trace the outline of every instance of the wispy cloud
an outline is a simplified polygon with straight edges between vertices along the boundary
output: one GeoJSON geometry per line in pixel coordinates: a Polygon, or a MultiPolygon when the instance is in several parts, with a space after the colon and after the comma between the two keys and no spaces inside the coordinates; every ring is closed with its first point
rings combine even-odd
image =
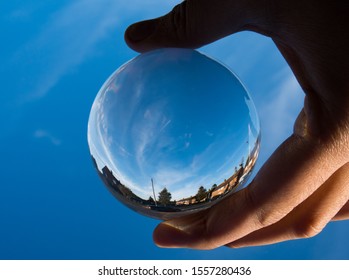
{"type": "Polygon", "coordinates": [[[39,129],[34,132],[33,137],[37,139],[45,139],[49,141],[52,144],[56,146],[60,146],[62,142],[60,139],[52,135],[49,131],[41,129],[39,129]]]}
{"type": "Polygon", "coordinates": [[[189,178],[194,175],[189,171],[191,170],[184,170],[183,168],[179,169],[169,167],[165,167],[155,172],[154,177],[158,183],[159,182],[162,186],[166,186],[166,187],[170,186],[183,185],[187,180],[189,178]]]}
{"type": "Polygon", "coordinates": [[[133,131],[134,134],[133,139],[135,139],[134,143],[131,143],[134,145],[135,155],[137,162],[138,166],[142,172],[147,172],[142,169],[146,157],[145,156],[146,153],[150,156],[158,154],[162,148],[171,146],[172,140],[166,136],[165,130],[170,126],[171,120],[164,111],[167,101],[163,100],[158,100],[158,101],[146,108],[141,110],[144,110],[143,118],[139,122],[134,124],[133,131]]]}
{"type": "Polygon", "coordinates": [[[114,2],[106,0],[102,3],[89,0],[81,0],[75,1],[53,14],[50,20],[44,28],[30,41],[17,52],[16,56],[20,59],[30,56],[31,58],[29,68],[34,63],[36,68],[38,68],[36,73],[30,73],[32,82],[29,92],[26,92],[28,99],[36,99],[45,96],[50,90],[65,75],[74,67],[81,63],[85,58],[93,50],[96,45],[115,25],[118,18],[111,15],[113,9],[105,9],[105,5],[114,2]]]}
{"type": "MultiPolygon", "coordinates": [[[[15,53],[14,60],[23,67],[23,76],[30,75],[30,84],[26,85],[27,92],[24,92],[24,101],[35,100],[43,97],[66,75],[75,67],[82,63],[88,56],[93,54],[97,47],[98,43],[102,41],[106,36],[120,32],[119,37],[122,38],[123,29],[120,29],[121,21],[127,21],[127,16],[133,16],[137,10],[135,7],[140,6],[138,2],[142,2],[143,9],[144,14],[148,14],[150,10],[154,9],[155,4],[160,6],[157,10],[164,6],[154,0],[144,5],[143,1],[136,1],[130,6],[128,2],[111,0],[102,0],[98,1],[90,0],[73,1],[51,15],[41,31],[38,33],[15,53]]],[[[24,11],[18,10],[13,13],[21,15],[24,11]]]]}

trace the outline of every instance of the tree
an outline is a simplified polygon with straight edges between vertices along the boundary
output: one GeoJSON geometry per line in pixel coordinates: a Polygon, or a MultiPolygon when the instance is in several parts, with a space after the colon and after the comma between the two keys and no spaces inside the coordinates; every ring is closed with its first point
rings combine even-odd
{"type": "Polygon", "coordinates": [[[155,204],[155,201],[154,200],[150,195],[148,200],[149,204],[155,204]]]}
{"type": "Polygon", "coordinates": [[[168,191],[166,187],[160,192],[159,191],[158,203],[164,205],[170,204],[172,196],[170,192],[168,191]]]}
{"type": "Polygon", "coordinates": [[[196,195],[196,199],[197,201],[201,201],[203,199],[207,197],[207,190],[202,186],[200,186],[196,195]]]}

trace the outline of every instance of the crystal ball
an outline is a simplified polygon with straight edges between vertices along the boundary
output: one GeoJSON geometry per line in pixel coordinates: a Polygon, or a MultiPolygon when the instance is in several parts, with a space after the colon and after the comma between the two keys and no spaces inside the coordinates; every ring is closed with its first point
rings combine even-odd
{"type": "Polygon", "coordinates": [[[245,185],[258,156],[260,141],[260,127],[257,113],[251,97],[237,76],[225,66],[213,59],[195,50],[167,48],[144,53],[125,63],[110,76],[98,92],[91,109],[88,124],[88,142],[92,160],[101,179],[109,190],[117,199],[130,208],[149,217],[165,220],[196,212],[210,207],[245,185]]]}

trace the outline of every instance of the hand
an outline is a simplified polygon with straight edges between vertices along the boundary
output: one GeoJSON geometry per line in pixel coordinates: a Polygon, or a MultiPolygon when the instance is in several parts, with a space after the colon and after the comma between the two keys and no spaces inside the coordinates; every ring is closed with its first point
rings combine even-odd
{"type": "Polygon", "coordinates": [[[272,38],[278,48],[287,61],[306,95],[303,108],[295,122],[293,134],[275,151],[258,173],[250,185],[207,210],[195,214],[161,223],[154,231],[154,240],[157,245],[165,247],[184,247],[202,249],[210,249],[225,245],[232,247],[263,245],[294,239],[311,237],[317,234],[332,220],[349,219],[349,211],[349,60],[347,44],[349,40],[348,23],[349,5],[344,1],[307,0],[248,0],[244,1],[234,0],[187,0],[178,5],[168,14],[159,18],[134,24],[126,30],[125,38],[130,47],[141,52],[162,47],[175,47],[196,48],[242,30],[251,30],[272,38]]]}

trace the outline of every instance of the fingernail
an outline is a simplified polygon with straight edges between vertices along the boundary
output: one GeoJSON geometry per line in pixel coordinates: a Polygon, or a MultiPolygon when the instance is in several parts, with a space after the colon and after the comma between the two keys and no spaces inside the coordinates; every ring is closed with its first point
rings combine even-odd
{"type": "Polygon", "coordinates": [[[136,42],[142,41],[148,37],[155,31],[156,25],[156,21],[152,20],[147,20],[149,21],[145,21],[137,23],[132,25],[127,29],[126,33],[128,37],[131,41],[136,42]]]}
{"type": "Polygon", "coordinates": [[[170,225],[165,223],[160,224],[155,230],[153,236],[155,244],[160,247],[167,248],[182,248],[187,247],[188,241],[190,241],[190,235],[187,233],[177,228],[170,225]]]}

